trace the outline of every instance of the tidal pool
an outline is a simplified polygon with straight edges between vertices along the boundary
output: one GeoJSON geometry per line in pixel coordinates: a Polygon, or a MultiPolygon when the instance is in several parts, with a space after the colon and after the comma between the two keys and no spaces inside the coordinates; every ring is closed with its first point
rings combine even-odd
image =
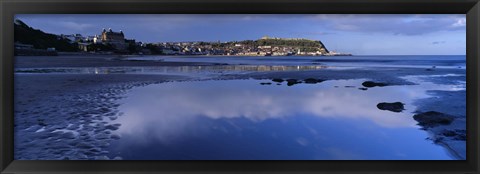
{"type": "Polygon", "coordinates": [[[172,82],[145,86],[132,89],[120,103],[119,110],[124,114],[112,122],[122,124],[116,132],[122,138],[113,142],[109,150],[111,156],[119,156],[126,160],[448,160],[453,159],[443,147],[434,144],[428,138],[428,133],[419,129],[416,121],[412,117],[416,107],[412,104],[415,100],[428,97],[426,90],[461,90],[458,86],[433,84],[426,82],[415,85],[377,87],[359,90],[364,79],[356,80],[330,80],[315,84],[297,84],[289,87],[285,82],[278,84],[274,82],[270,85],[259,85],[270,80],[235,80],[172,82]],[[405,111],[398,113],[378,109],[376,105],[382,102],[405,102],[405,111]]]}

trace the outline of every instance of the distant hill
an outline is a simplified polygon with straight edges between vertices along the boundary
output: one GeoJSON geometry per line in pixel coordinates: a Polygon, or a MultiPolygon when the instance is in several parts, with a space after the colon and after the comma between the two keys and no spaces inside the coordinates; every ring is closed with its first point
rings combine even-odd
{"type": "Polygon", "coordinates": [[[55,48],[57,51],[61,51],[70,52],[78,51],[77,45],[70,43],[68,39],[63,39],[58,37],[57,35],[46,33],[40,30],[35,29],[29,26],[20,20],[16,19],[14,23],[14,41],[19,42],[23,44],[29,44],[34,46],[34,48],[39,49],[55,48]]]}
{"type": "Polygon", "coordinates": [[[230,46],[237,44],[240,44],[251,47],[265,46],[280,47],[289,47],[297,49],[300,49],[301,51],[312,52],[320,51],[324,54],[329,53],[328,49],[325,46],[321,41],[317,40],[301,39],[302,38],[296,39],[295,39],[273,38],[264,38],[256,40],[249,40],[237,41],[229,42],[222,44],[220,44],[221,47],[230,46]]]}
{"type": "Polygon", "coordinates": [[[320,51],[324,53],[328,53],[329,52],[325,46],[321,41],[310,40],[306,39],[260,39],[255,42],[260,46],[264,46],[268,45],[275,46],[281,46],[286,47],[284,46],[293,47],[298,47],[304,49],[301,51],[320,51]]]}

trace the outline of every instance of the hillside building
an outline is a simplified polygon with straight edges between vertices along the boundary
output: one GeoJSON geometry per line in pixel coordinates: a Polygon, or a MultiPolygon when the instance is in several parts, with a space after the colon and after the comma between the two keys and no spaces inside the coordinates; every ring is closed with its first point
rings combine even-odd
{"type": "Polygon", "coordinates": [[[108,31],[104,29],[103,29],[101,38],[101,42],[104,44],[109,44],[113,46],[115,48],[119,50],[123,50],[127,48],[126,47],[125,38],[123,33],[120,29],[120,32],[115,32],[110,28],[108,31]]]}

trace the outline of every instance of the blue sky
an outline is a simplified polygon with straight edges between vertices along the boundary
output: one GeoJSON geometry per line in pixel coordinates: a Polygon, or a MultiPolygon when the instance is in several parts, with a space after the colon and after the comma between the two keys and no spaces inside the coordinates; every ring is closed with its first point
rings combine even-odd
{"type": "Polygon", "coordinates": [[[191,41],[228,41],[249,39],[254,40],[266,35],[273,37],[285,37],[289,38],[296,37],[320,40],[331,50],[359,55],[466,55],[466,19],[464,14],[447,14],[443,15],[424,14],[420,15],[410,14],[367,14],[363,15],[353,14],[349,15],[337,14],[243,14],[195,14],[191,15],[185,14],[112,15],[86,14],[22,14],[15,17],[31,26],[49,33],[60,34],[72,34],[93,35],[101,33],[102,28],[111,28],[115,31],[122,30],[128,39],[146,42],[191,41]]]}

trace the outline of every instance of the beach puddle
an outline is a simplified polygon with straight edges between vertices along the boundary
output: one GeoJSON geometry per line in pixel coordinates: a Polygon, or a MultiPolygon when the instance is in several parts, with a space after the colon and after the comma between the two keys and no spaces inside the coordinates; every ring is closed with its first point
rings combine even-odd
{"type": "Polygon", "coordinates": [[[453,159],[443,148],[426,139],[430,136],[418,126],[412,117],[416,107],[412,104],[415,100],[429,97],[426,90],[460,90],[454,86],[433,84],[425,82],[418,85],[374,87],[367,90],[360,90],[365,79],[357,80],[331,80],[313,84],[304,83],[288,86],[287,82],[279,83],[268,80],[237,80],[174,82],[144,86],[132,89],[120,103],[119,110],[124,115],[112,122],[122,124],[116,132],[121,138],[113,142],[109,150],[111,156],[119,156],[126,160],[143,160],[147,159],[164,160],[245,160],[249,159],[286,160],[302,159],[335,160],[448,160],[453,159]],[[380,110],[375,106],[382,102],[403,102],[405,109],[401,112],[393,112],[386,110],[380,110]],[[273,83],[270,85],[261,85],[261,83],[273,83]]]}

